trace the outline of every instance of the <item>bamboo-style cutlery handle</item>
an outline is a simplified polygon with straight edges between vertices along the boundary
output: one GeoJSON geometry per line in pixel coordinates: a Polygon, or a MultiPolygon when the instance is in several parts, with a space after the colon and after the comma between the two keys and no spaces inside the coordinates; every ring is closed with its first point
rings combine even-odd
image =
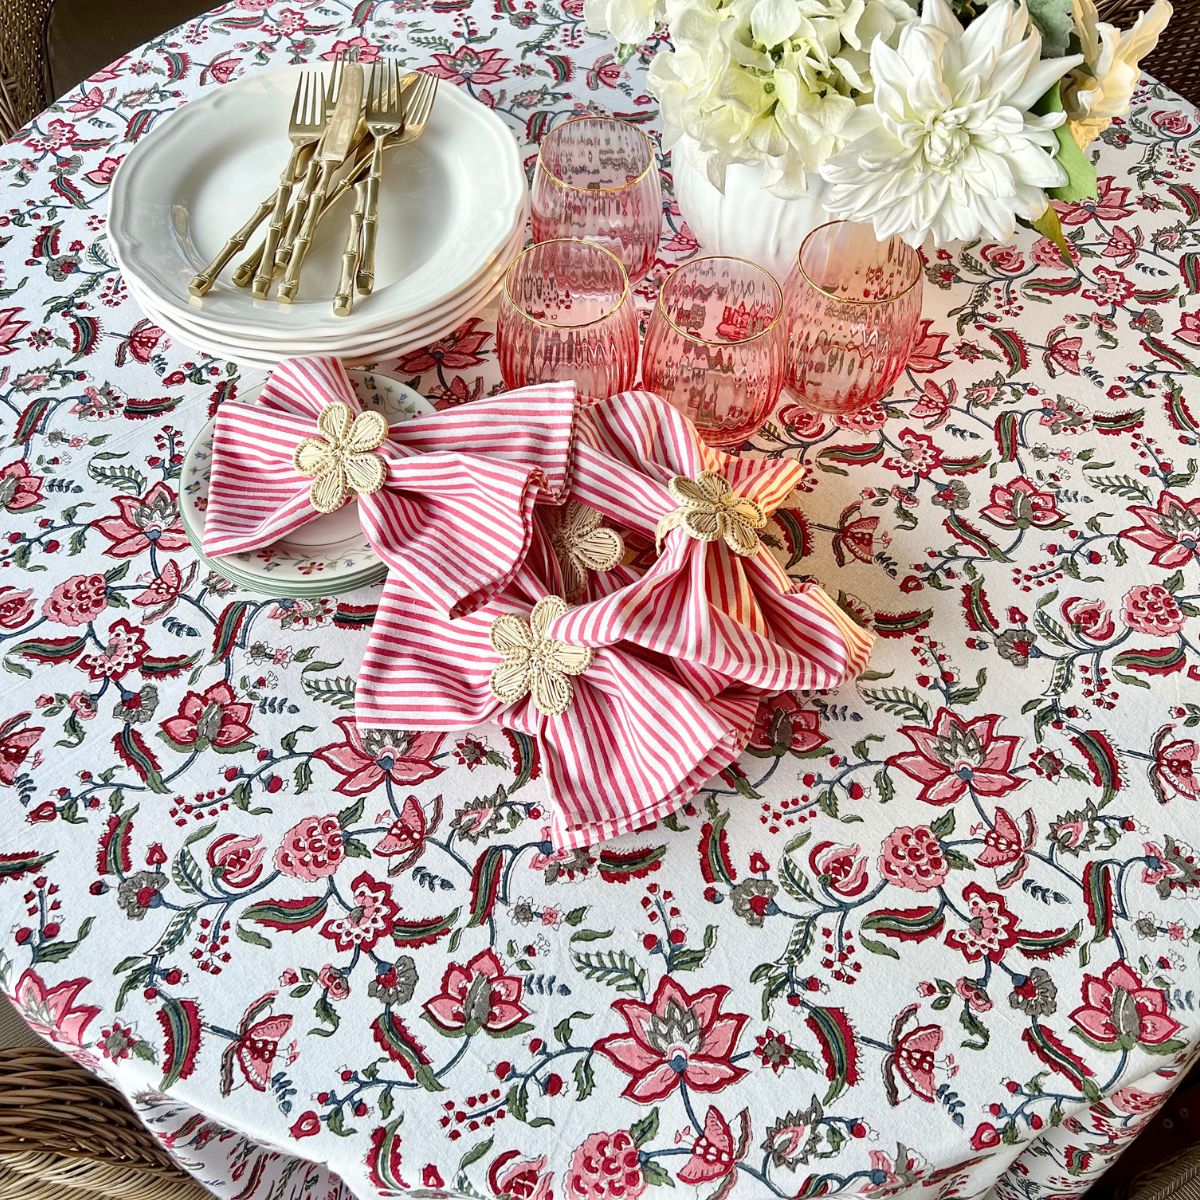
{"type": "Polygon", "coordinates": [[[222,249],[201,272],[196,275],[189,284],[189,293],[195,297],[202,297],[210,290],[217,277],[227,264],[240,250],[244,248],[250,237],[274,206],[275,198],[274,194],[262,202],[242,227],[228,239],[222,249]]]}
{"type": "Polygon", "coordinates": [[[369,180],[355,185],[355,204],[349,223],[346,245],[343,252],[341,273],[338,289],[333,302],[333,312],[339,316],[345,316],[352,312],[356,272],[360,259],[360,246],[365,244],[362,240],[364,233],[364,219],[368,200],[369,180]]]}

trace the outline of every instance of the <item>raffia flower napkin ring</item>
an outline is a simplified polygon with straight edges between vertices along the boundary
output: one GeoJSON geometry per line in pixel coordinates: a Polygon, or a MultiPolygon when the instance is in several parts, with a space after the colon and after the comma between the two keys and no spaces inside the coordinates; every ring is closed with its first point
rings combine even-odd
{"type": "Polygon", "coordinates": [[[667,484],[667,490],[680,506],[661,518],[656,527],[656,541],[660,546],[665,535],[671,528],[682,528],[690,537],[707,542],[723,540],[730,550],[742,556],[756,555],[760,545],[758,531],[766,526],[767,516],[760,505],[735,492],[723,475],[716,471],[706,469],[693,479],[683,475],[674,476],[667,484]]]}
{"type": "Polygon", "coordinates": [[[621,561],[626,550],[622,535],[603,524],[602,515],[590,506],[571,500],[560,510],[546,508],[549,541],[562,570],[564,587],[568,596],[577,598],[587,590],[588,572],[606,573],[614,569],[621,561]]]}
{"type": "Polygon", "coordinates": [[[317,419],[318,435],[304,438],[297,444],[293,457],[293,465],[302,475],[313,478],[309,500],[319,513],[333,513],[355,495],[369,495],[378,491],[386,481],[387,467],[382,456],[374,452],[381,446],[388,435],[387,420],[376,409],[354,413],[347,404],[337,401],[324,408],[317,419]]]}
{"type": "Polygon", "coordinates": [[[536,708],[545,715],[561,715],[567,711],[573,698],[570,677],[582,674],[593,662],[594,652],[588,647],[572,645],[549,637],[546,631],[553,620],[567,611],[567,603],[559,596],[547,596],[536,603],[527,620],[514,614],[504,614],[493,620],[489,636],[493,647],[503,658],[491,673],[489,684],[492,694],[504,704],[514,704],[529,694],[536,708]]]}

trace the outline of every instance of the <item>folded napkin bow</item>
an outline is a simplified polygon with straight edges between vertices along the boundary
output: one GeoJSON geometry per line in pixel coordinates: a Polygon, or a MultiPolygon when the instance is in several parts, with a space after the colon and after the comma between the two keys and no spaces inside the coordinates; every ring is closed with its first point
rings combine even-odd
{"type": "Polygon", "coordinates": [[[701,695],[715,695],[731,684],[766,693],[837,688],[864,668],[874,637],[851,619],[818,586],[792,582],[758,534],[806,473],[802,463],[726,455],[707,446],[687,418],[650,393],[634,392],[613,396],[582,413],[571,488],[571,500],[588,505],[606,518],[659,541],[660,553],[645,574],[556,618],[549,631],[554,638],[595,647],[625,642],[676,660],[676,669],[701,695]]]}
{"type": "Polygon", "coordinates": [[[469,613],[509,580],[529,549],[535,501],[561,504],[568,488],[577,408],[573,383],[538,385],[388,426],[378,411],[364,410],[341,363],[334,358],[288,359],[271,374],[256,404],[228,402],[218,410],[214,431],[212,470],[203,546],[206,554],[220,556],[265,547],[356,497],[363,530],[376,553],[438,611],[455,615],[469,613]]]}
{"type": "Polygon", "coordinates": [[[510,585],[469,616],[447,620],[392,572],[385,586],[358,681],[355,714],[359,726],[433,730],[465,729],[487,720],[537,737],[550,799],[551,834],[556,846],[572,848],[638,829],[674,811],[738,754],[748,739],[758,705],[757,697],[729,694],[705,701],[639,649],[615,643],[594,647],[569,644],[548,635],[549,628],[568,608],[553,588],[561,585],[552,551],[540,534],[510,585]]]}

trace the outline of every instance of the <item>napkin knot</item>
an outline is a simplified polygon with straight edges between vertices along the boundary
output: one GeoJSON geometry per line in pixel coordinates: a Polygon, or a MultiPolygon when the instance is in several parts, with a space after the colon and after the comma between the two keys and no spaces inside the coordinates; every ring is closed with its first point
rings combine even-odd
{"type": "Polygon", "coordinates": [[[388,436],[387,420],[376,410],[355,412],[345,401],[335,401],[322,409],[317,419],[318,434],[304,438],[297,444],[293,456],[293,465],[300,474],[313,479],[309,495],[313,508],[322,513],[332,513],[341,507],[354,495],[369,495],[381,490],[386,478],[387,466],[383,457],[375,452],[388,436]]]}
{"type": "Polygon", "coordinates": [[[618,532],[604,525],[602,515],[590,506],[571,500],[560,509],[547,507],[545,511],[550,544],[562,570],[564,587],[568,596],[578,599],[587,589],[587,571],[604,573],[614,569],[625,555],[624,540],[618,532]]]}
{"type": "Polygon", "coordinates": [[[731,551],[742,556],[756,555],[760,545],[758,533],[767,523],[766,513],[759,504],[734,491],[723,475],[716,471],[706,469],[694,479],[679,474],[668,481],[667,490],[678,506],[659,520],[656,529],[656,540],[660,545],[667,532],[673,528],[682,528],[689,537],[705,542],[724,541],[731,551]]]}
{"type": "Polygon", "coordinates": [[[589,647],[577,646],[549,637],[547,631],[552,622],[567,611],[567,603],[559,596],[547,596],[537,602],[526,619],[510,613],[499,616],[492,622],[489,635],[492,646],[503,658],[490,674],[489,687],[493,695],[503,703],[514,704],[528,694],[539,711],[545,715],[562,715],[570,706],[574,693],[569,677],[581,675],[592,664],[594,653],[589,647]]]}

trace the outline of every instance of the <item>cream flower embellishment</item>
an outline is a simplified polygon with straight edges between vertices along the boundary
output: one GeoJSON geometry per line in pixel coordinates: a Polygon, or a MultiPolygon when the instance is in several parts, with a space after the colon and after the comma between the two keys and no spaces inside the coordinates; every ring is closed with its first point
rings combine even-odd
{"type": "Polygon", "coordinates": [[[506,704],[513,704],[530,694],[536,708],[545,715],[562,715],[571,704],[573,691],[569,677],[582,674],[593,662],[594,652],[591,648],[572,645],[546,636],[549,625],[568,610],[566,602],[558,596],[548,596],[537,602],[527,620],[511,613],[502,615],[491,624],[490,641],[503,660],[491,673],[489,684],[492,694],[506,704]]]}
{"type": "Polygon", "coordinates": [[[550,542],[562,569],[565,588],[569,596],[576,596],[586,589],[588,571],[605,572],[613,569],[623,558],[625,546],[620,534],[602,524],[602,515],[592,508],[576,501],[570,501],[560,510],[548,509],[550,542]]]}
{"type": "Polygon", "coordinates": [[[758,504],[733,491],[727,480],[717,471],[704,471],[694,480],[684,476],[676,476],[667,485],[669,493],[680,505],[658,521],[656,537],[660,543],[668,530],[681,526],[689,536],[702,541],[723,541],[736,554],[747,556],[755,554],[761,545],[757,531],[767,526],[766,514],[758,504]]]}
{"type": "Polygon", "coordinates": [[[353,495],[371,494],[382,488],[386,475],[386,463],[381,455],[374,453],[387,437],[388,427],[386,420],[378,411],[370,410],[355,414],[347,404],[339,401],[324,407],[317,421],[319,435],[305,438],[298,443],[293,456],[293,464],[300,473],[313,479],[309,498],[316,511],[332,514],[353,495]]]}

